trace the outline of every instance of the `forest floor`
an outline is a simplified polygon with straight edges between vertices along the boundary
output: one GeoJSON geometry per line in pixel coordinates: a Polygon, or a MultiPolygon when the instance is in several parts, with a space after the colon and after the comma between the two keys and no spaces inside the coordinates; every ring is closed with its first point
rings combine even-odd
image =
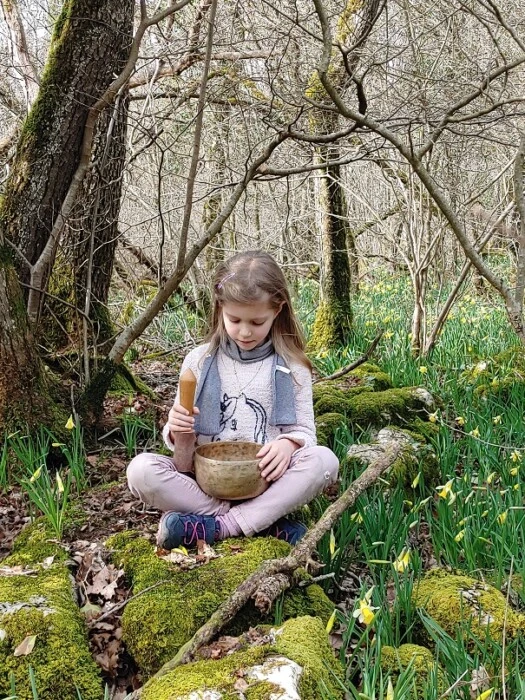
{"type": "MultiPolygon", "coordinates": [[[[138,393],[121,398],[110,397],[105,401],[104,413],[97,431],[102,438],[97,444],[86,447],[86,458],[89,486],[73,504],[73,513],[81,514],[77,525],[73,514],[73,524],[66,528],[61,543],[68,551],[75,580],[78,603],[85,614],[93,657],[100,666],[112,700],[121,700],[132,690],[142,685],[142,678],[121,640],[121,618],[125,605],[132,595],[122,571],[112,565],[110,554],[103,545],[109,536],[122,531],[137,530],[154,544],[161,512],[142,505],[129,491],[126,480],[126,467],[130,460],[127,451],[137,453],[143,451],[139,433],[135,434],[136,442],[124,448],[121,443],[121,417],[126,412],[139,422],[147,417],[150,424],[157,427],[156,439],[160,439],[158,427],[163,425],[174,396],[177,377],[170,364],[157,362],[137,365],[132,369],[155,393],[154,400],[138,393]]],[[[11,553],[14,540],[31,520],[31,514],[27,498],[20,487],[14,486],[5,493],[0,493],[0,562],[11,553]]]]}

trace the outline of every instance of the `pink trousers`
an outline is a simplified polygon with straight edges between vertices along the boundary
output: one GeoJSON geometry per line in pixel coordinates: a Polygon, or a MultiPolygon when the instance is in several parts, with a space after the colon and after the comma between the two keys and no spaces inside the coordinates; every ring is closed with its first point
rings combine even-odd
{"type": "Polygon", "coordinates": [[[327,447],[316,446],[299,449],[292,457],[289,467],[280,479],[275,482],[260,496],[240,503],[216,499],[203,492],[191,475],[177,471],[173,457],[144,452],[133,459],[126,470],[130,491],[143,502],[162,511],[172,510],[184,514],[192,513],[202,515],[222,515],[228,512],[234,518],[244,535],[250,536],[268,527],[278,519],[311,500],[327,486],[336,480],[339,467],[337,457],[327,447]]]}

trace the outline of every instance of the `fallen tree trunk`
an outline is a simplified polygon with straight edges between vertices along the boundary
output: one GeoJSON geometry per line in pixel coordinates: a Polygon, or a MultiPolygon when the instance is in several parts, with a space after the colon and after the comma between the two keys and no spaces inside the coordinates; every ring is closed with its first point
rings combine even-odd
{"type": "MultiPolygon", "coordinates": [[[[396,441],[383,446],[383,453],[356,478],[341,497],[329,507],[317,523],[311,527],[303,538],[291,551],[288,556],[264,562],[259,569],[249,576],[212,615],[208,620],[179,651],[175,657],[162,666],[153,677],[157,679],[181,665],[194,661],[199,648],[211,641],[252,597],[257,606],[266,611],[281,592],[291,585],[296,571],[307,564],[317,544],[323,535],[329,531],[345,511],[354,505],[358,497],[378,479],[395,461],[402,447],[396,441]]],[[[138,700],[141,695],[141,688],[127,696],[127,700],[138,700]]]]}

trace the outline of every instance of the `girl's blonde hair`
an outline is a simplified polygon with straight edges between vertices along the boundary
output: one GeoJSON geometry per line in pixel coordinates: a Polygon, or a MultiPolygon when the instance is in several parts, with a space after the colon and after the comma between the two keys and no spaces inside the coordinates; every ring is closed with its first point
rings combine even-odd
{"type": "Polygon", "coordinates": [[[282,271],[272,256],[262,250],[255,250],[239,253],[219,264],[215,273],[213,292],[213,303],[210,322],[210,329],[206,339],[210,344],[210,351],[214,351],[228,337],[223,323],[222,304],[227,303],[248,304],[260,301],[265,294],[269,296],[268,302],[274,310],[281,308],[273,323],[270,334],[276,352],[288,362],[296,361],[312,369],[312,365],[305,353],[305,340],[298,321],[293,310],[287,284],[282,271]]]}

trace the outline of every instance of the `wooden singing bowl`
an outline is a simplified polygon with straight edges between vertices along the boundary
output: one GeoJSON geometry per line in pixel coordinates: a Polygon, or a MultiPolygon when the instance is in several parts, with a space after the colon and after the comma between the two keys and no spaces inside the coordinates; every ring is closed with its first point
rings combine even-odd
{"type": "Polygon", "coordinates": [[[226,441],[209,443],[198,446],[195,451],[194,460],[195,473],[197,482],[202,490],[209,495],[223,500],[240,500],[253,498],[264,492],[270,484],[262,478],[258,465],[260,460],[255,458],[262,445],[249,442],[226,441]]]}

